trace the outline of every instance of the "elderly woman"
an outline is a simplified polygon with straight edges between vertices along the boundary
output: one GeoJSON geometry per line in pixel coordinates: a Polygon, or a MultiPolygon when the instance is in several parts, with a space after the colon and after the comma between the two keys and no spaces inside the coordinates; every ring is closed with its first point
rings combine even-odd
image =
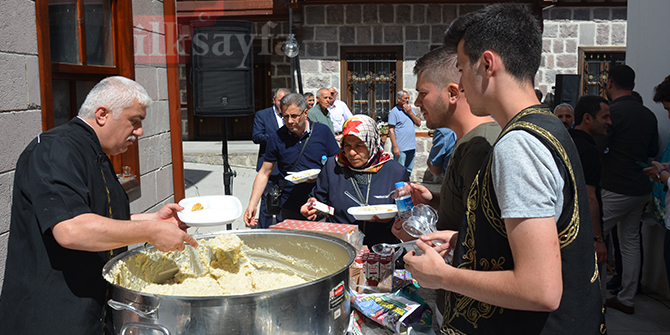
{"type": "Polygon", "coordinates": [[[308,204],[313,199],[331,206],[335,209],[334,215],[328,218],[329,222],[356,224],[365,235],[364,244],[371,245],[382,242],[391,243],[398,241],[391,232],[393,219],[381,220],[375,217],[372,221],[358,221],[346,211],[349,207],[360,206],[345,194],[345,190],[357,197],[360,202],[371,205],[388,204],[393,203],[393,197],[378,199],[374,195],[386,195],[395,189],[394,183],[398,181],[408,181],[408,173],[402,165],[391,159],[389,154],[383,152],[376,123],[373,119],[365,115],[357,114],[344,122],[340,152],[334,157],[327,160],[316,182],[316,186],[313,190],[308,201],[301,209],[301,213],[309,220],[316,220],[318,216],[316,209],[309,209],[308,204]]]}

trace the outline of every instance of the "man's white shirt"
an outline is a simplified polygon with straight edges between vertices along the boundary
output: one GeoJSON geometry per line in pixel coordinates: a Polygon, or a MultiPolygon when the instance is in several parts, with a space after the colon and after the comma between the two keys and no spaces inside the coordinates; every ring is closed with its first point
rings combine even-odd
{"type": "Polygon", "coordinates": [[[281,128],[284,124],[283,119],[280,114],[279,111],[278,112],[276,108],[273,104],[272,108],[277,121],[278,127],[279,128],[281,128]]]}
{"type": "Polygon", "coordinates": [[[338,99],[333,101],[333,105],[328,108],[330,115],[331,120],[333,124],[333,129],[335,133],[341,133],[343,124],[345,120],[353,116],[349,108],[347,107],[346,103],[338,99]]]}

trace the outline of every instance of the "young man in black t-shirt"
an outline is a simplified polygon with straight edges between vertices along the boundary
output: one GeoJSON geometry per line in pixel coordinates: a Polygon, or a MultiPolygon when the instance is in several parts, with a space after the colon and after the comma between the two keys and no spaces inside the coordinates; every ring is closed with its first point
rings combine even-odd
{"type": "Polygon", "coordinates": [[[609,104],[607,100],[599,96],[588,95],[580,98],[575,109],[575,128],[568,130],[577,148],[584,172],[591,216],[593,226],[594,242],[599,264],[604,264],[607,259],[607,251],[603,241],[602,228],[602,202],[600,194],[600,187],[601,165],[594,137],[606,135],[608,126],[611,125],[609,108],[609,104]]]}

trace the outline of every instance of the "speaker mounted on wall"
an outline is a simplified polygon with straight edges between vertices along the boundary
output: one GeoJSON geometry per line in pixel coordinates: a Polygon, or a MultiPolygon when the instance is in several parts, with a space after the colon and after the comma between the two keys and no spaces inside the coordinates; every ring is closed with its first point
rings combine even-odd
{"type": "Polygon", "coordinates": [[[191,46],[193,90],[194,94],[194,115],[204,117],[208,116],[229,117],[254,115],[253,47],[252,23],[244,21],[229,21],[221,20],[210,26],[194,27],[191,46]]]}

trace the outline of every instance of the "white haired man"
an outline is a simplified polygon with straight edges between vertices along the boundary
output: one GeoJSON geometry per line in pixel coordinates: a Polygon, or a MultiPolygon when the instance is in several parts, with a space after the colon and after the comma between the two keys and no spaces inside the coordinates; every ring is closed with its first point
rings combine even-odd
{"type": "Polygon", "coordinates": [[[184,242],[197,247],[197,242],[185,232],[186,226],[177,219],[176,213],[184,208],[176,204],[168,204],[157,212],[131,215],[128,197],[119,182],[108,156],[123,153],[143,133],[142,122],[146,116],[146,108],[153,102],[142,86],[125,77],[109,77],[97,84],[87,96],[76,118],[65,124],[38,135],[22,153],[16,165],[7,258],[3,288],[0,300],[0,317],[3,331],[9,334],[89,334],[112,333],[110,310],[106,306],[110,287],[101,275],[104,264],[130,244],[149,242],[161,251],[184,250],[184,242]]]}

